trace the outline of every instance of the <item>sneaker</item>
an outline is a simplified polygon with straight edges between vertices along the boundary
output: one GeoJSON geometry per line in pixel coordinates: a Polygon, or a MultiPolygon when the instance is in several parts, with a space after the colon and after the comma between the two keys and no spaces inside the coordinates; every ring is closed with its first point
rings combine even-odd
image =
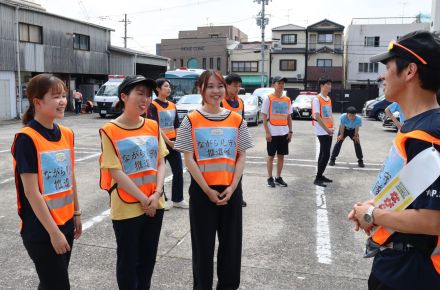
{"type": "Polygon", "coordinates": [[[334,181],[324,176],[323,175],[320,179],[324,182],[331,183],[334,181]]]}
{"type": "Polygon", "coordinates": [[[170,201],[165,201],[164,210],[166,211],[170,210],[173,206],[173,203],[170,201]]]}
{"type": "Polygon", "coordinates": [[[275,179],[275,184],[280,186],[282,187],[286,187],[288,186],[287,183],[284,182],[282,178],[283,177],[278,177],[276,178],[275,179]]]}
{"type": "Polygon", "coordinates": [[[362,168],[366,167],[365,166],[363,162],[363,160],[359,160],[358,162],[358,166],[362,168]]]}
{"type": "Polygon", "coordinates": [[[314,183],[315,185],[323,187],[327,187],[326,183],[325,185],[323,181],[323,180],[319,178],[315,178],[314,183]]]}
{"type": "Polygon", "coordinates": [[[335,166],[335,160],[329,160],[331,161],[327,164],[330,166],[335,166]]]}
{"type": "Polygon", "coordinates": [[[242,207],[246,207],[247,205],[246,201],[243,200],[242,203],[242,207]]]}
{"type": "Polygon", "coordinates": [[[267,179],[267,186],[273,188],[275,188],[275,185],[273,177],[271,177],[267,179]]]}
{"type": "Polygon", "coordinates": [[[179,202],[173,202],[173,206],[176,208],[188,209],[189,207],[188,201],[187,203],[185,200],[183,200],[179,202]]]}

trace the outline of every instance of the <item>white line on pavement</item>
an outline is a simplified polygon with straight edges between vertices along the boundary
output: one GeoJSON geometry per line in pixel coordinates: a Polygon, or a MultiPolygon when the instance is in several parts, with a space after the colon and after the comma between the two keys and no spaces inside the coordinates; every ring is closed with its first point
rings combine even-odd
{"type": "Polygon", "coordinates": [[[10,152],[12,150],[9,149],[7,150],[0,150],[0,153],[10,152]]]}
{"type": "Polygon", "coordinates": [[[0,184],[5,184],[6,183],[14,180],[14,177],[10,178],[8,178],[1,181],[0,180],[0,184]]]}
{"type": "MultiPolygon", "coordinates": [[[[316,254],[318,258],[318,262],[324,264],[331,264],[332,260],[331,257],[332,255],[331,250],[330,233],[328,221],[328,214],[326,204],[326,197],[324,187],[319,186],[315,185],[316,195],[317,214],[316,235],[316,254]]],[[[320,149],[318,141],[316,139],[316,158],[319,154],[320,149]]]]}
{"type": "MultiPolygon", "coordinates": [[[[317,160],[307,159],[299,159],[285,158],[286,161],[295,161],[306,162],[310,162],[315,163],[316,161],[317,160]]],[[[255,156],[248,156],[247,154],[246,158],[255,159],[264,159],[267,157],[255,156]]],[[[364,163],[365,165],[378,166],[382,166],[382,164],[376,163],[364,163]]],[[[358,163],[340,162],[338,160],[337,164],[344,164],[357,165],[358,163]]]]}
{"type": "MultiPolygon", "coordinates": [[[[331,169],[353,170],[364,171],[379,171],[380,168],[362,168],[352,167],[354,168],[348,167],[336,166],[332,166],[331,169]]],[[[314,168],[318,167],[316,165],[308,164],[287,163],[286,163],[284,163],[285,166],[289,166],[306,167],[314,168]]],[[[266,164],[266,162],[260,161],[246,161],[246,163],[251,164],[266,164]]]]}

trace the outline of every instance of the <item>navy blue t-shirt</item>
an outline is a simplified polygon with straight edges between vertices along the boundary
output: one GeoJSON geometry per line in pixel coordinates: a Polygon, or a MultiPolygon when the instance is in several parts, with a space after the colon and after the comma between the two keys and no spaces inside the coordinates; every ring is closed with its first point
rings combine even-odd
{"type": "MultiPolygon", "coordinates": [[[[389,250],[381,251],[374,259],[372,270],[373,274],[382,282],[395,289],[440,289],[440,276],[435,270],[428,254],[415,249],[408,252],[389,250]]],[[[416,130],[421,130],[426,132],[435,137],[440,139],[440,109],[433,109],[406,120],[401,130],[402,133],[406,133],[416,130]]],[[[435,182],[410,205],[407,209],[423,209],[440,210],[440,177],[435,182]]],[[[390,241],[397,242],[405,242],[424,249],[432,249],[436,246],[437,240],[437,236],[414,234],[405,234],[397,232],[390,237],[390,241]]],[[[408,162],[423,150],[432,146],[432,144],[424,141],[413,139],[408,139],[405,144],[405,148],[407,153],[408,162]]],[[[438,151],[440,151],[440,146],[435,146],[438,151]]]]}
{"type": "MultiPolygon", "coordinates": [[[[231,107],[234,108],[238,108],[240,105],[238,100],[237,98],[233,100],[226,99],[226,100],[231,107]]],[[[243,106],[242,117],[244,117],[244,103],[243,106]]],[[[222,103],[219,104],[222,106],[222,103]]]]}
{"type": "MultiPolygon", "coordinates": [[[[147,115],[148,119],[151,119],[156,121],[159,122],[158,118],[158,114],[156,106],[155,106],[151,103],[148,109],[148,113],[147,115]]],[[[160,105],[164,109],[168,107],[169,103],[168,102],[164,102],[158,99],[156,99],[153,101],[160,105]]],[[[176,114],[176,117],[174,121],[174,127],[175,129],[179,128],[180,124],[179,119],[176,114]]],[[[170,140],[174,141],[175,139],[176,138],[171,138],[170,140]]]]}
{"type": "MultiPolygon", "coordinates": [[[[25,134],[19,134],[16,141],[13,154],[16,161],[16,170],[15,175],[18,180],[18,187],[20,204],[21,204],[20,216],[22,223],[21,235],[24,240],[35,242],[45,242],[50,241],[50,237],[48,233],[40,222],[32,209],[30,204],[24,193],[23,185],[20,174],[25,173],[38,173],[38,162],[36,148],[31,138],[25,134]]],[[[26,125],[39,132],[46,140],[55,142],[61,140],[61,132],[59,126],[55,124],[53,129],[47,129],[34,119],[26,125]]],[[[73,218],[60,227],[59,225],[60,230],[66,235],[72,235],[74,230],[73,218]]]]}

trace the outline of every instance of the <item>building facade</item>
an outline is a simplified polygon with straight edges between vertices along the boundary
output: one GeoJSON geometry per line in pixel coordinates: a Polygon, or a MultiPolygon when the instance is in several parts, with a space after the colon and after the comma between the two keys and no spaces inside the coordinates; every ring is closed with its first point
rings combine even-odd
{"type": "Polygon", "coordinates": [[[418,30],[429,30],[430,24],[418,22],[416,18],[412,19],[406,18],[402,19],[388,18],[355,18],[347,28],[344,43],[344,75],[345,82],[344,87],[347,89],[365,89],[369,87],[377,87],[377,80],[385,71],[385,65],[378,63],[370,63],[370,57],[383,52],[387,48],[390,41],[396,41],[402,36],[410,32],[418,30]],[[404,21],[409,23],[402,23],[404,21]]]}
{"type": "Polygon", "coordinates": [[[180,67],[185,67],[197,69],[213,69],[222,71],[223,74],[227,74],[231,70],[229,66],[229,61],[228,48],[232,45],[247,41],[247,35],[236,28],[232,26],[208,26],[204,27],[198,27],[197,30],[179,31],[178,39],[162,39],[160,44],[156,44],[156,54],[166,57],[170,59],[170,69],[176,69],[180,67]]]}

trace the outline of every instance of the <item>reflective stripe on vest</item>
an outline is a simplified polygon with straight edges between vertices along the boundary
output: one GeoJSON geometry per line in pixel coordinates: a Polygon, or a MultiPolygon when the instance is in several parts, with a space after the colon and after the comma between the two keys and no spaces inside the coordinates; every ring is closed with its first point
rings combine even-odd
{"type": "MultiPolygon", "coordinates": [[[[136,129],[132,130],[127,130],[120,127],[116,124],[109,122],[100,129],[100,135],[104,134],[109,138],[122,165],[122,170],[136,185],[144,194],[148,196],[152,194],[156,188],[157,176],[157,166],[160,159],[158,155],[159,133],[159,127],[156,121],[148,119],[143,119],[143,125],[136,129]]],[[[114,182],[109,171],[105,169],[101,169],[101,178],[100,187],[105,190],[110,191],[113,187],[114,182]]],[[[116,190],[121,200],[127,203],[136,203],[140,201],[127,192],[117,184],[116,190]]],[[[100,161],[102,165],[102,154],[100,161]]]]}
{"type": "MultiPolygon", "coordinates": [[[[419,130],[416,130],[406,133],[399,132],[397,135],[395,140],[394,145],[398,152],[403,158],[405,163],[407,162],[407,156],[405,148],[405,143],[409,138],[416,139],[440,146],[440,139],[437,138],[423,131],[419,130]]],[[[371,238],[377,243],[381,245],[385,244],[390,237],[394,232],[392,229],[386,229],[382,227],[374,233],[371,238]]],[[[440,275],[440,234],[437,238],[437,244],[433,251],[431,255],[431,260],[436,271],[440,275]]],[[[390,180],[395,176],[393,176],[388,180],[390,180]]]]}
{"type": "MultiPolygon", "coordinates": [[[[38,166],[38,184],[39,190],[47,206],[52,217],[57,225],[63,225],[73,217],[74,210],[73,197],[74,156],[74,149],[73,132],[68,128],[58,125],[60,130],[61,136],[59,141],[49,141],[39,133],[30,127],[23,127],[20,133],[16,134],[11,150],[14,153],[15,142],[20,134],[25,134],[31,138],[36,149],[38,166]]],[[[19,215],[21,212],[21,208],[18,183],[19,175],[15,176],[16,182],[17,204],[19,215]]],[[[13,156],[13,162],[14,172],[16,172],[16,163],[15,156],[13,156]]]]}
{"type": "Polygon", "coordinates": [[[283,97],[277,97],[274,95],[270,95],[268,96],[269,100],[269,121],[271,125],[276,126],[287,126],[288,124],[288,119],[290,112],[291,103],[290,98],[282,96],[283,97]]]}
{"type": "Polygon", "coordinates": [[[238,97],[236,97],[236,99],[239,104],[240,105],[236,108],[233,107],[227,102],[226,97],[222,100],[222,104],[223,108],[227,109],[231,111],[233,111],[241,115],[243,115],[244,111],[243,113],[244,108],[244,104],[242,99],[238,97]]]}
{"type": "Polygon", "coordinates": [[[176,131],[174,127],[174,124],[177,112],[175,104],[171,102],[168,102],[168,104],[167,108],[163,108],[160,104],[153,100],[152,104],[156,107],[159,126],[161,129],[169,139],[175,138],[176,136],[176,131]]]}
{"type": "Polygon", "coordinates": [[[215,121],[209,120],[196,110],[187,115],[192,125],[192,134],[195,160],[204,178],[208,185],[230,185],[234,176],[238,145],[238,131],[242,121],[242,116],[236,113],[232,112],[223,120],[215,121]]]}
{"type": "MultiPolygon", "coordinates": [[[[323,97],[320,96],[322,95],[319,95],[315,97],[318,98],[320,105],[320,116],[327,127],[328,128],[333,128],[333,120],[332,107],[332,103],[330,97],[327,96],[328,100],[329,101],[325,101],[323,97]]],[[[312,116],[313,116],[312,120],[312,124],[314,127],[316,121],[314,119],[315,112],[312,104],[312,116]]]]}

